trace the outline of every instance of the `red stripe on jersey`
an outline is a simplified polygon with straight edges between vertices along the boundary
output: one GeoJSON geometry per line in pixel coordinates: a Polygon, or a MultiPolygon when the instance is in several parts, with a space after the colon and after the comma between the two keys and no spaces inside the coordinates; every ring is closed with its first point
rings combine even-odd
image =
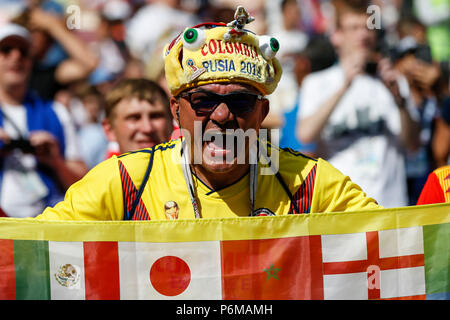
{"type": "MultiPolygon", "coordinates": [[[[137,190],[123,163],[119,159],[119,166],[123,191],[124,209],[126,212],[130,212],[132,208],[133,202],[135,199],[137,194],[137,190]]],[[[150,220],[150,217],[146,208],[141,198],[139,201],[131,220],[150,220]]]]}
{"type": "Polygon", "coordinates": [[[309,213],[310,211],[315,181],[316,172],[317,168],[317,164],[315,164],[309,173],[306,178],[293,197],[293,201],[295,201],[297,205],[295,208],[294,203],[291,203],[291,207],[288,213],[291,214],[309,213]],[[298,213],[296,208],[298,208],[298,213]]]}

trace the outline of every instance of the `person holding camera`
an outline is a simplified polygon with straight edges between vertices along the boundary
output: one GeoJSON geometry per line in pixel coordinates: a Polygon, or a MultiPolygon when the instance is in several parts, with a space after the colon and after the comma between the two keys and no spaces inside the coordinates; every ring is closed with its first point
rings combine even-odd
{"type": "Polygon", "coordinates": [[[375,198],[380,205],[387,207],[398,207],[407,205],[408,201],[404,160],[404,151],[418,149],[418,123],[413,120],[404,100],[409,94],[409,88],[406,80],[395,71],[390,60],[382,57],[376,51],[376,31],[368,29],[367,22],[366,5],[354,6],[342,2],[337,7],[336,28],[331,36],[331,40],[336,49],[339,63],[325,70],[310,75],[303,81],[302,104],[298,115],[297,134],[303,143],[318,142],[318,156],[324,158],[362,187],[369,196],[375,198]]]}
{"type": "Polygon", "coordinates": [[[414,152],[408,152],[406,155],[406,164],[407,180],[409,195],[409,205],[415,205],[427,180],[429,174],[436,168],[435,165],[432,152],[432,141],[436,124],[436,121],[439,116],[439,107],[440,103],[438,88],[441,75],[440,65],[433,61],[430,48],[427,44],[420,43],[412,36],[406,36],[398,42],[395,52],[395,66],[398,71],[404,75],[409,84],[411,94],[407,102],[420,124],[420,148],[414,152]]]}
{"type": "Polygon", "coordinates": [[[0,27],[0,206],[8,217],[32,217],[37,215],[47,206],[62,200],[65,190],[73,183],[82,177],[88,170],[79,157],[75,129],[68,112],[63,105],[43,100],[29,89],[28,83],[32,67],[32,61],[30,52],[31,44],[31,37],[29,31],[18,25],[10,23],[0,27]]]}

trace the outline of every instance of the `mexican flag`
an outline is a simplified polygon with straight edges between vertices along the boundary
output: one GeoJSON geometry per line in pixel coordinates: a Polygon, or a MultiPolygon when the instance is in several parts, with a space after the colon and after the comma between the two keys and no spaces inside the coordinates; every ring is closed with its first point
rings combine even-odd
{"type": "Polygon", "coordinates": [[[151,299],[251,300],[304,299],[450,299],[449,260],[450,204],[441,204],[363,212],[295,215],[289,216],[165,221],[123,222],[38,221],[31,219],[0,218],[0,299],[78,299],[82,300],[151,299]]]}

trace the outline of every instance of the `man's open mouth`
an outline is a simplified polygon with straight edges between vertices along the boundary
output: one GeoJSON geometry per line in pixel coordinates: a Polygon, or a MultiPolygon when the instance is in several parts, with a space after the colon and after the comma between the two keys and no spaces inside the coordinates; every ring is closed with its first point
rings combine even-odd
{"type": "Polygon", "coordinates": [[[233,163],[237,160],[238,163],[243,164],[249,160],[246,155],[246,151],[250,145],[257,139],[251,135],[245,134],[243,130],[237,130],[227,129],[225,132],[221,131],[216,131],[210,130],[209,132],[205,132],[203,139],[203,146],[204,156],[211,158],[212,156],[218,161],[225,161],[228,163],[233,163]]]}
{"type": "Polygon", "coordinates": [[[216,157],[223,157],[229,155],[236,155],[237,144],[235,136],[232,134],[223,132],[215,131],[205,132],[204,138],[203,140],[204,148],[211,156],[216,157]]]}

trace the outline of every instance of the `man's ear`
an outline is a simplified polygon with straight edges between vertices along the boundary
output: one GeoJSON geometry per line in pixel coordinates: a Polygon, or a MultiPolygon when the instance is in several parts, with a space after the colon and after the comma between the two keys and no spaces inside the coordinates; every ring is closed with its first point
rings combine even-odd
{"type": "Polygon", "coordinates": [[[177,120],[178,125],[180,125],[179,116],[179,108],[180,110],[179,102],[176,98],[172,96],[170,99],[170,107],[173,118],[177,120]]]}
{"type": "Polygon", "coordinates": [[[270,104],[268,99],[264,98],[262,101],[261,106],[261,124],[267,116],[270,110],[270,104]]]}
{"type": "Polygon", "coordinates": [[[106,118],[102,120],[102,127],[106,137],[108,141],[112,142],[117,141],[115,132],[112,124],[110,120],[106,118]]]}
{"type": "Polygon", "coordinates": [[[330,37],[330,41],[331,43],[335,48],[339,48],[341,44],[342,40],[342,34],[341,30],[337,29],[333,31],[330,37]]]}

